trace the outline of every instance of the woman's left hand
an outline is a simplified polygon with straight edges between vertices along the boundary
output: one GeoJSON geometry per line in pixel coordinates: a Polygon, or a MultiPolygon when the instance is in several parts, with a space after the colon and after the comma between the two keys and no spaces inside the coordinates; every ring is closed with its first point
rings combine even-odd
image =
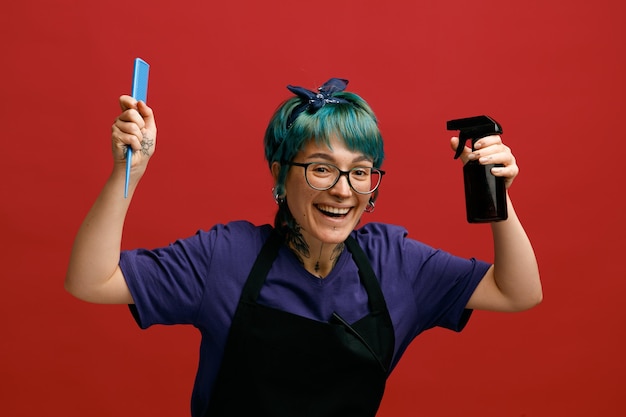
{"type": "MultiPolygon", "coordinates": [[[[475,151],[465,145],[461,157],[464,164],[472,160],[477,160],[481,165],[494,164],[502,164],[502,167],[494,167],[490,170],[494,176],[503,177],[505,181],[505,186],[508,189],[519,172],[519,168],[516,162],[516,160],[509,147],[502,143],[502,138],[498,135],[491,135],[480,139],[474,144],[475,151]]],[[[451,148],[456,151],[459,141],[458,137],[451,137],[451,148]]]]}

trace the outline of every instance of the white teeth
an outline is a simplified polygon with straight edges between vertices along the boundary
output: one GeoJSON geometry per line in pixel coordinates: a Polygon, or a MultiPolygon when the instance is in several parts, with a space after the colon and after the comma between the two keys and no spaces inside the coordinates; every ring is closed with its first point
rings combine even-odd
{"type": "Polygon", "coordinates": [[[323,211],[338,215],[343,215],[348,213],[349,209],[350,208],[340,208],[322,205],[318,205],[318,209],[322,210],[323,211]]]}

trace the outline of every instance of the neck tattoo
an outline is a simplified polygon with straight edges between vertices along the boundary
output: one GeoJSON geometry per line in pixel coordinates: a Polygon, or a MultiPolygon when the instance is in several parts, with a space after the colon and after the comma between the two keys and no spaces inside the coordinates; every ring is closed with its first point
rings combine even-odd
{"type": "Polygon", "coordinates": [[[318,258],[314,267],[315,272],[318,273],[320,268],[319,263],[321,256],[323,244],[320,247],[320,252],[318,258]]]}

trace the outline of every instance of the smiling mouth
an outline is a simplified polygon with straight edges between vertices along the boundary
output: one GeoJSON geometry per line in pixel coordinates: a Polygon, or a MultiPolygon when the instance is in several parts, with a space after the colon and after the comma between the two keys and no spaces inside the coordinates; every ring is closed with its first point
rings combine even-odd
{"type": "Polygon", "coordinates": [[[340,208],[323,205],[317,205],[316,208],[325,215],[332,217],[343,217],[349,213],[350,209],[351,208],[340,208]]]}

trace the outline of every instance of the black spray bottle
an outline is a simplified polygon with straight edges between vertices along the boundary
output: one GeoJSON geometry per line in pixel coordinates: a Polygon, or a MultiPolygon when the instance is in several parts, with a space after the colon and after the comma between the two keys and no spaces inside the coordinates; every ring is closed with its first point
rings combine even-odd
{"type": "MultiPolygon", "coordinates": [[[[500,164],[482,165],[476,160],[466,162],[463,168],[467,221],[471,223],[482,223],[506,220],[508,216],[507,211],[506,192],[503,178],[494,176],[490,170],[495,166],[504,166],[500,164]]],[[[471,140],[473,152],[474,146],[479,139],[490,135],[502,133],[502,128],[498,123],[489,117],[485,115],[447,121],[447,130],[459,130],[459,143],[454,159],[459,158],[467,140],[471,140]]]]}

